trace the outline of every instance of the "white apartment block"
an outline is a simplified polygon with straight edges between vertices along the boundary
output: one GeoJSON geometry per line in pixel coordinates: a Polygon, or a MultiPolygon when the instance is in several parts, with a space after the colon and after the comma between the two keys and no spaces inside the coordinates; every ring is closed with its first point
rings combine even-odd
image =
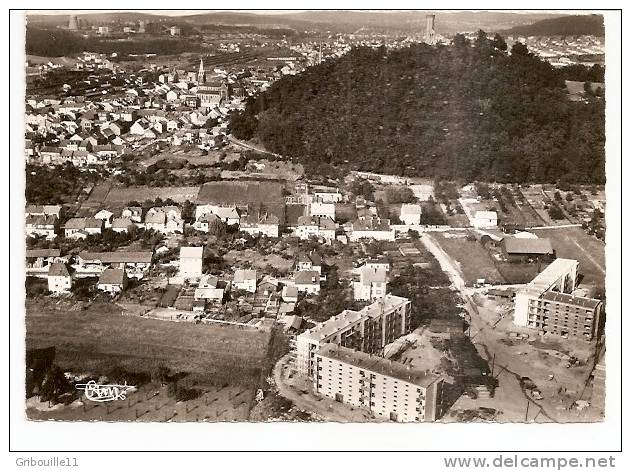
{"type": "Polygon", "coordinates": [[[403,422],[428,422],[437,420],[441,413],[442,389],[443,381],[440,377],[417,370],[393,361],[333,344],[326,344],[315,353],[315,373],[313,377],[314,392],[340,402],[368,410],[376,417],[382,417],[392,421],[403,422]]]}
{"type": "Polygon", "coordinates": [[[518,326],[528,326],[528,316],[530,300],[537,299],[546,292],[551,291],[556,291],[562,293],[571,293],[575,288],[578,275],[578,261],[569,259],[559,259],[555,260],[521,290],[516,293],[515,299],[514,324],[518,326]]]}
{"type": "Polygon", "coordinates": [[[408,299],[388,294],[383,298],[366,307],[359,311],[346,310],[324,322],[320,323],[296,337],[294,355],[296,368],[300,374],[309,377],[313,377],[315,354],[321,346],[331,343],[369,353],[377,353],[382,351],[385,346],[399,337],[408,333],[410,329],[411,303],[408,299]]]}

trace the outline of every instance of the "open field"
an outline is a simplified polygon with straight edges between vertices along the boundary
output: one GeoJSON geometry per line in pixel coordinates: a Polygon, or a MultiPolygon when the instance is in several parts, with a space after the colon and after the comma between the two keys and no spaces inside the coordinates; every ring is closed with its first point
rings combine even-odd
{"type": "Polygon", "coordinates": [[[92,304],[84,311],[76,306],[39,302],[26,303],[26,348],[40,348],[53,346],[57,348],[56,363],[64,369],[80,373],[104,374],[114,367],[119,366],[131,372],[151,372],[154,367],[162,364],[175,372],[189,373],[209,384],[224,384],[250,386],[258,385],[262,371],[266,366],[270,334],[261,331],[224,326],[166,322],[121,315],[119,307],[114,304],[92,304]]]}
{"type": "Polygon", "coordinates": [[[442,234],[437,233],[433,235],[435,239],[439,244],[458,264],[465,281],[466,285],[472,285],[478,278],[484,278],[488,283],[501,284],[505,282],[504,278],[498,270],[491,256],[479,241],[471,241],[467,240],[464,233],[455,234],[460,237],[449,237],[450,233],[442,234]]]}
{"type": "Polygon", "coordinates": [[[199,186],[181,187],[140,187],[113,187],[109,192],[104,202],[109,207],[120,206],[124,206],[130,201],[136,200],[141,202],[148,199],[152,199],[160,198],[164,200],[170,198],[177,203],[188,201],[194,202],[197,198],[199,190],[199,186]]]}
{"type": "Polygon", "coordinates": [[[256,251],[252,249],[246,249],[244,250],[232,250],[224,255],[224,260],[232,266],[237,267],[248,265],[255,269],[264,270],[269,264],[282,272],[288,272],[291,268],[294,262],[291,260],[285,259],[276,254],[261,255],[256,251]]]}
{"type": "Polygon", "coordinates": [[[549,238],[552,242],[557,258],[567,258],[579,260],[579,273],[584,276],[580,284],[600,288],[604,288],[605,276],[605,244],[594,237],[589,235],[579,227],[568,227],[570,228],[548,229],[544,229],[532,230],[537,236],[549,238]]]}

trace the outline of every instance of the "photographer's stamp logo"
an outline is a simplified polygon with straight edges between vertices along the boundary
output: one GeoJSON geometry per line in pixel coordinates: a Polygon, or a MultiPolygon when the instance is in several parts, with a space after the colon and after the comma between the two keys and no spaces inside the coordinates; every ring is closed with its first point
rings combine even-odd
{"type": "Polygon", "coordinates": [[[106,402],[118,400],[125,400],[127,397],[127,392],[135,390],[136,386],[129,386],[126,382],[122,385],[112,384],[98,384],[93,380],[86,383],[76,384],[76,389],[80,390],[84,390],[84,394],[87,399],[96,402],[106,402]]]}

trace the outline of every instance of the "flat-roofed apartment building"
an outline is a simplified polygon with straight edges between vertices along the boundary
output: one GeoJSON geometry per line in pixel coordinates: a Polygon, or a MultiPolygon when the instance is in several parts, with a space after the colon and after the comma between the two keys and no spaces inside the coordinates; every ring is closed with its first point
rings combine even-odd
{"type": "Polygon", "coordinates": [[[368,353],[381,353],[384,347],[399,337],[408,333],[410,329],[411,302],[406,298],[396,296],[389,294],[359,311],[346,310],[297,336],[295,343],[295,364],[299,373],[310,377],[314,374],[315,353],[324,345],[330,343],[368,353]]]}
{"type": "Polygon", "coordinates": [[[578,261],[567,259],[556,259],[524,288],[516,293],[514,319],[515,325],[527,327],[546,333],[567,337],[581,338],[588,341],[598,337],[601,326],[602,302],[599,300],[571,295],[576,287],[576,281],[578,274],[578,261]]]}
{"type": "Polygon", "coordinates": [[[313,378],[315,392],[340,402],[369,410],[374,416],[400,422],[427,422],[437,420],[441,414],[442,386],[444,381],[438,376],[415,370],[396,362],[333,344],[328,344],[321,347],[315,354],[316,373],[313,378]]]}

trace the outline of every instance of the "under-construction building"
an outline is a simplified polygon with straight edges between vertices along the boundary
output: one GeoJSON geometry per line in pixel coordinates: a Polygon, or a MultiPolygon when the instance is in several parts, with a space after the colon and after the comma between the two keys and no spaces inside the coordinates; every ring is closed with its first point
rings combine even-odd
{"type": "Polygon", "coordinates": [[[592,340],[598,337],[601,327],[602,302],[601,300],[571,295],[576,287],[576,282],[578,275],[578,261],[567,259],[557,259],[515,295],[514,324],[538,330],[544,334],[548,334],[592,340]]]}
{"type": "Polygon", "coordinates": [[[302,374],[309,377],[313,377],[314,371],[315,354],[321,346],[330,343],[366,353],[382,354],[385,346],[401,336],[410,332],[411,303],[408,299],[389,294],[359,311],[346,310],[297,336],[293,353],[297,370],[302,374]]]}

